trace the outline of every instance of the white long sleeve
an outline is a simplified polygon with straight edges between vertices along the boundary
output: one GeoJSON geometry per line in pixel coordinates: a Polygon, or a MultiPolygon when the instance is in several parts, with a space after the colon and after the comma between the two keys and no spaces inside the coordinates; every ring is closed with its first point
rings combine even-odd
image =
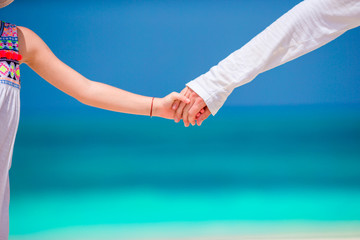
{"type": "Polygon", "coordinates": [[[273,68],[292,60],[318,48],[335,39],[347,31],[360,25],[360,0],[305,0],[297,5],[289,11],[240,49],[236,51],[223,60],[216,66],[212,67],[210,71],[200,76],[186,85],[192,89],[204,100],[212,114],[215,115],[222,106],[228,97],[234,89],[251,81],[259,74],[273,68]]]}

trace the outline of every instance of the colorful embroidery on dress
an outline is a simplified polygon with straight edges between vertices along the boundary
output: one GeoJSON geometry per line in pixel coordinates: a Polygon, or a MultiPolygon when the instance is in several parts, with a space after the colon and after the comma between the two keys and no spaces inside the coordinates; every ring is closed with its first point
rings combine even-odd
{"type": "Polygon", "coordinates": [[[22,58],[18,51],[18,41],[17,28],[15,25],[7,23],[0,21],[1,26],[0,27],[0,84],[6,84],[12,86],[16,88],[20,88],[20,66],[19,62],[22,58]]]}

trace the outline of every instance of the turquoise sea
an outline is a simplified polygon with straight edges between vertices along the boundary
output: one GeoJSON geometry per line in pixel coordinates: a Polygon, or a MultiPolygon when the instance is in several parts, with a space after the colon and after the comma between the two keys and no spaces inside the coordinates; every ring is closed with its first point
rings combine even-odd
{"type": "Polygon", "coordinates": [[[60,115],[51,113],[26,115],[22,116],[16,143],[11,174],[10,239],[191,239],[198,239],[208,236],[223,236],[215,239],[237,239],[229,236],[265,234],[308,234],[321,232],[325,234],[344,234],[350,236],[359,236],[360,216],[360,106],[325,106],[239,107],[225,107],[216,117],[212,117],[200,127],[185,128],[168,120],[125,115],[97,110],[89,114],[85,111],[60,115]]]}

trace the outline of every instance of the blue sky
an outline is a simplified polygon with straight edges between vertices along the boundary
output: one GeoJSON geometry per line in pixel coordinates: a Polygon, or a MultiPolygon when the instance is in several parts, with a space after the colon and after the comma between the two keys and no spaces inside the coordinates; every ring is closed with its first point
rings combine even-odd
{"type": "MultiPolygon", "coordinates": [[[[284,1],[277,0],[263,1],[258,0],[250,1],[117,1],[113,0],[101,1],[36,1],[16,0],[11,6],[0,10],[2,20],[28,27],[39,34],[60,59],[90,79],[110,84],[136,93],[153,96],[163,96],[172,91],[180,91],[187,82],[206,72],[211,67],[231,53],[239,48],[299,2],[294,0],[284,1]]],[[[355,29],[348,32],[333,42],[303,57],[260,75],[253,82],[235,90],[226,103],[227,106],[291,105],[308,104],[327,104],[360,103],[360,49],[358,44],[360,37],[360,29],[355,29]]],[[[25,114],[38,111],[44,112],[50,109],[57,111],[84,109],[82,104],[60,92],[40,78],[29,67],[22,65],[22,109],[25,114]]]]}

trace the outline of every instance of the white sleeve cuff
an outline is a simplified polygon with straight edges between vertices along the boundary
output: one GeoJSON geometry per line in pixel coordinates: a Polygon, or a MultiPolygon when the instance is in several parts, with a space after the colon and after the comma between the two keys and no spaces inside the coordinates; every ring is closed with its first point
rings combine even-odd
{"type": "Polygon", "coordinates": [[[201,75],[196,79],[186,84],[186,86],[193,90],[195,92],[203,99],[210,111],[213,116],[215,116],[215,115],[225,102],[227,98],[227,97],[232,93],[221,89],[216,89],[216,92],[209,92],[206,90],[206,86],[202,86],[205,81],[202,81],[199,79],[204,77],[204,75],[201,75]]]}

